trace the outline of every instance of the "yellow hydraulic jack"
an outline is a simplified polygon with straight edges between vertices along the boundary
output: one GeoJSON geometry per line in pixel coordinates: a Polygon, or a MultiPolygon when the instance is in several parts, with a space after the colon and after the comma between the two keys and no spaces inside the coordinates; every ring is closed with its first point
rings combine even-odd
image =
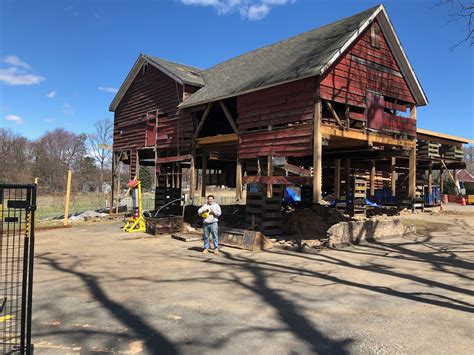
{"type": "Polygon", "coordinates": [[[135,179],[130,181],[127,185],[130,190],[130,194],[132,198],[132,204],[133,206],[132,213],[127,222],[123,228],[123,231],[131,233],[134,232],[146,232],[146,223],[144,218],[142,214],[142,203],[141,184],[140,180],[135,179]]]}

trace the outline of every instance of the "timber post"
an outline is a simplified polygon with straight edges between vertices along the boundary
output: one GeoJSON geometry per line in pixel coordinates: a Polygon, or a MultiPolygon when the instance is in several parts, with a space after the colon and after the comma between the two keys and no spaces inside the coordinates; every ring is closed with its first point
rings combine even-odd
{"type": "Polygon", "coordinates": [[[396,157],[392,157],[391,160],[391,196],[394,197],[396,196],[396,157]]]}
{"type": "Polygon", "coordinates": [[[201,186],[201,195],[202,197],[206,197],[206,186],[207,168],[207,156],[205,155],[203,155],[202,160],[202,170],[201,179],[202,177],[201,186]]]}
{"type": "MultiPolygon", "coordinates": [[[[414,144],[414,145],[411,149],[409,155],[409,175],[408,184],[409,182],[408,191],[408,197],[412,199],[416,198],[416,144],[414,144]]],[[[410,118],[416,120],[417,112],[417,108],[415,104],[414,104],[410,106],[410,118]]]]}
{"type": "Polygon", "coordinates": [[[236,196],[237,200],[241,200],[242,198],[242,163],[240,159],[237,159],[236,164],[236,196]]]}
{"type": "Polygon", "coordinates": [[[370,175],[370,196],[371,198],[374,197],[375,193],[375,171],[376,173],[375,164],[375,160],[372,160],[371,162],[370,175]]]}
{"type": "Polygon", "coordinates": [[[334,191],[335,199],[338,200],[340,199],[340,159],[335,159],[335,163],[334,182],[334,191]]]}
{"type": "Polygon", "coordinates": [[[63,222],[65,226],[68,225],[68,216],[69,212],[70,196],[71,186],[72,170],[68,170],[67,179],[67,188],[66,192],[65,203],[64,218],[63,222]]]}
{"type": "Polygon", "coordinates": [[[320,96],[319,91],[319,79],[317,85],[315,96],[314,110],[313,125],[313,170],[314,168],[313,177],[313,204],[320,204],[322,200],[322,139],[321,128],[322,108],[320,96]]]}
{"type": "MultiPolygon", "coordinates": [[[[267,158],[267,176],[271,177],[272,175],[273,177],[273,168],[272,155],[268,155],[267,158]]],[[[273,186],[270,182],[268,185],[267,183],[267,198],[271,198],[273,195],[273,186]]]]}
{"type": "Polygon", "coordinates": [[[428,168],[428,192],[431,196],[432,192],[432,165],[430,164],[428,168]]]}
{"type": "Polygon", "coordinates": [[[196,180],[195,161],[196,157],[195,150],[194,144],[191,150],[190,173],[189,171],[189,182],[190,188],[189,193],[190,199],[194,199],[196,180]]]}

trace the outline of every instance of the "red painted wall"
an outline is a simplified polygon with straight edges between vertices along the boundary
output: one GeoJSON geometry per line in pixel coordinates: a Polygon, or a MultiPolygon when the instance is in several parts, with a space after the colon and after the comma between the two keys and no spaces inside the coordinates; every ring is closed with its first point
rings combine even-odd
{"type": "Polygon", "coordinates": [[[288,125],[298,125],[312,121],[313,117],[315,85],[315,78],[300,80],[240,96],[237,99],[237,107],[238,115],[237,124],[240,132],[243,132],[239,149],[239,157],[243,159],[269,155],[282,156],[300,156],[311,155],[312,149],[311,137],[313,129],[307,125],[296,130],[288,125]],[[269,125],[273,126],[271,132],[267,131],[269,125]],[[259,128],[261,132],[248,132],[259,128]]]}

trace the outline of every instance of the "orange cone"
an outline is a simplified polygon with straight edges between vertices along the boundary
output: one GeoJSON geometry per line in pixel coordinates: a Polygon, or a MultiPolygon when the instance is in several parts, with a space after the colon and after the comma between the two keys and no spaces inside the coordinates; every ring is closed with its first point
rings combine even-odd
{"type": "Polygon", "coordinates": [[[466,202],[464,197],[461,197],[461,198],[460,202],[462,206],[466,206],[466,202]]]}

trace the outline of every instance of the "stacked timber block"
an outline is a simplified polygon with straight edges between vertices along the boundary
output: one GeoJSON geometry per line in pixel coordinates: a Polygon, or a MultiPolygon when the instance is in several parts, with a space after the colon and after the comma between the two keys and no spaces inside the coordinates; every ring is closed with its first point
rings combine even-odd
{"type": "Polygon", "coordinates": [[[426,141],[418,141],[417,144],[417,155],[418,157],[431,159],[432,158],[439,158],[440,156],[439,144],[426,141]]]}
{"type": "Polygon", "coordinates": [[[253,228],[262,232],[267,236],[278,235],[282,234],[282,223],[281,208],[282,200],[280,193],[276,193],[277,196],[269,198],[266,197],[266,191],[262,188],[258,191],[256,191],[257,187],[253,186],[256,184],[249,184],[247,192],[246,213],[246,223],[250,224],[255,223],[253,228]]]}
{"type": "Polygon", "coordinates": [[[349,206],[349,213],[354,216],[366,216],[366,208],[367,186],[367,181],[364,179],[354,178],[353,185],[353,197],[352,202],[349,206]]]}
{"type": "Polygon", "coordinates": [[[443,149],[443,157],[447,159],[454,160],[462,160],[463,158],[463,153],[462,148],[461,148],[454,146],[450,146],[443,149]]]}
{"type": "Polygon", "coordinates": [[[181,215],[182,211],[181,202],[181,189],[179,188],[166,187],[166,178],[162,175],[158,175],[158,185],[155,190],[155,211],[168,204],[167,206],[161,209],[160,214],[163,215],[181,215]]]}

